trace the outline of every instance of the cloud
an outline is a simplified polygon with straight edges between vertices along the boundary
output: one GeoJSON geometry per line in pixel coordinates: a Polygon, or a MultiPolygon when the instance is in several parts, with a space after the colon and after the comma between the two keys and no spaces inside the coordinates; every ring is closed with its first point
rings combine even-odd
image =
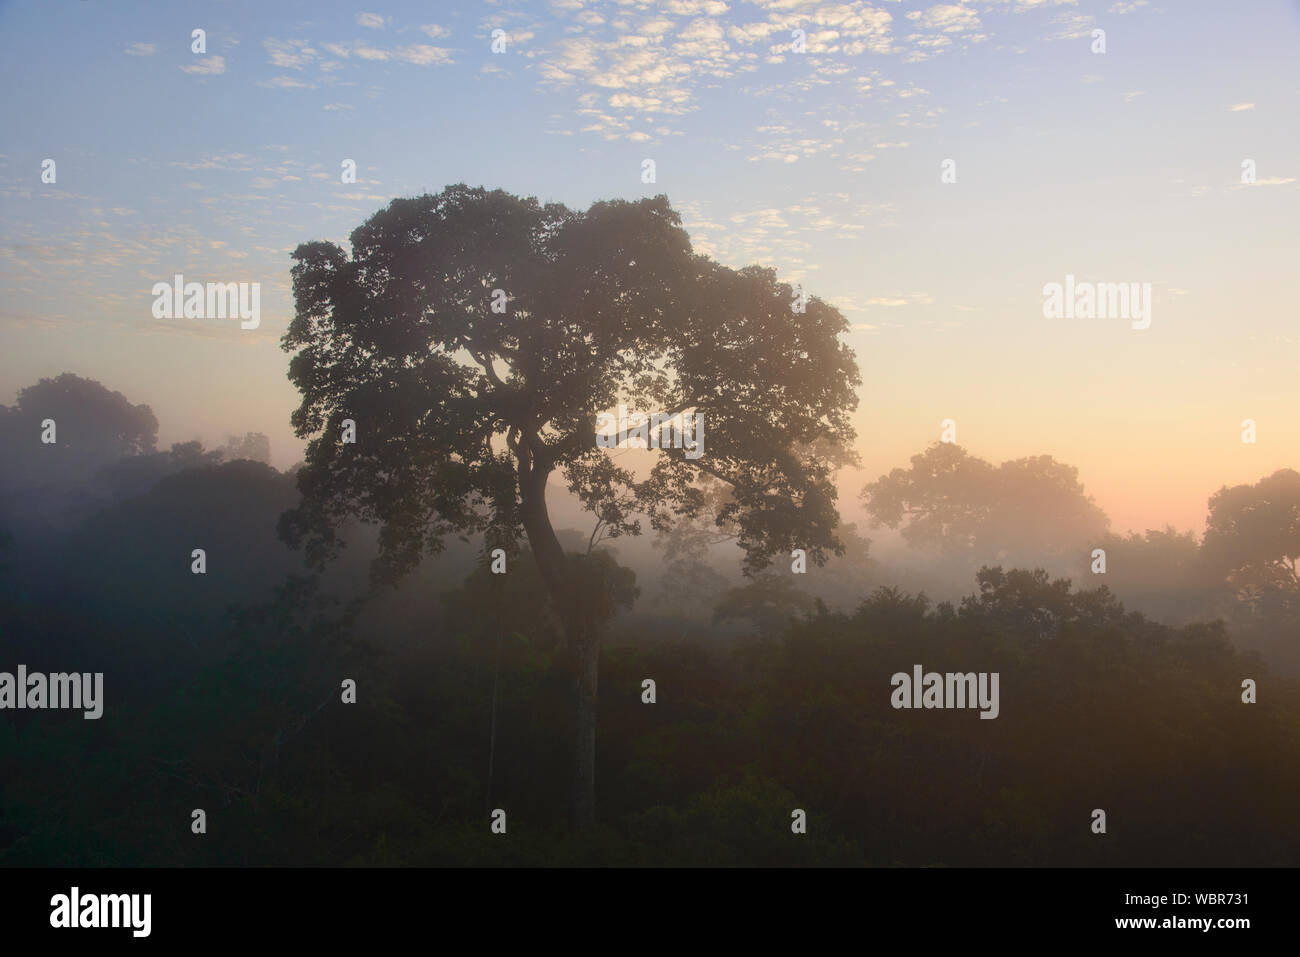
{"type": "Polygon", "coordinates": [[[729,11],[729,6],[720,0],[667,0],[664,6],[667,13],[680,16],[718,16],[729,11]]]}
{"type": "Polygon", "coordinates": [[[1252,102],[1246,102],[1233,105],[1227,108],[1232,112],[1250,111],[1256,109],[1256,104],[1252,102]]]}
{"type": "Polygon", "coordinates": [[[301,69],[305,66],[310,64],[315,57],[316,51],[308,45],[307,41],[299,40],[281,41],[274,38],[269,38],[263,41],[263,45],[270,55],[270,61],[273,66],[284,69],[301,69]]]}
{"type": "Polygon", "coordinates": [[[202,58],[197,64],[181,66],[180,69],[184,72],[196,75],[217,75],[224,74],[226,68],[224,57],[217,55],[202,58]]]}
{"type": "Polygon", "coordinates": [[[123,52],[132,56],[150,56],[156,53],[157,49],[155,44],[140,42],[136,42],[127,47],[123,52]]]}
{"type": "MultiPolygon", "coordinates": [[[[883,213],[893,212],[892,206],[855,203],[847,193],[812,194],[796,203],[782,207],[771,206],[746,210],[711,210],[698,202],[686,201],[678,207],[695,249],[727,265],[743,266],[758,262],[779,263],[784,281],[797,281],[820,267],[801,257],[811,256],[826,238],[859,242],[866,223],[883,213]]],[[[845,300],[833,300],[834,304],[851,308],[866,308],[845,300]]]]}
{"type": "Polygon", "coordinates": [[[865,152],[855,152],[847,155],[843,158],[848,161],[849,165],[842,165],[839,167],[842,171],[858,173],[865,172],[866,168],[866,164],[876,159],[877,155],[873,153],[865,152]]]}
{"type": "Polygon", "coordinates": [[[383,29],[385,25],[385,19],[382,15],[374,13],[357,13],[356,18],[357,24],[363,27],[371,29],[383,29]]]}
{"type": "Polygon", "coordinates": [[[449,49],[427,45],[417,44],[396,49],[396,56],[404,62],[422,66],[429,65],[440,65],[454,63],[449,49]]]}
{"type": "Polygon", "coordinates": [[[253,169],[251,162],[253,158],[249,154],[239,153],[220,153],[218,154],[205,154],[199,161],[172,161],[169,165],[192,170],[220,169],[244,171],[253,169]]]}
{"type": "Polygon", "coordinates": [[[267,81],[260,81],[258,85],[266,87],[272,87],[284,89],[313,89],[317,86],[312,83],[303,81],[290,76],[279,76],[267,81]]]}
{"type": "MultiPolygon", "coordinates": [[[[815,70],[793,82],[800,88],[830,83],[832,77],[851,72],[847,64],[821,59],[821,54],[850,56],[866,52],[888,53],[890,14],[857,0],[844,4],[804,4],[812,8],[793,13],[787,0],[766,6],[759,22],[728,23],[717,18],[728,11],[737,17],[753,17],[750,7],[713,0],[669,0],[661,5],[621,4],[610,20],[582,17],[584,4],[571,0],[551,4],[576,22],[564,32],[571,34],[542,52],[538,75],[545,87],[577,87],[578,114],[597,117],[582,128],[612,138],[644,139],[645,133],[628,131],[633,121],[657,115],[681,116],[694,111],[696,92],[755,70],[788,52],[792,28],[804,29],[815,70]],[[596,107],[601,97],[606,99],[603,110],[596,107]],[[594,92],[596,101],[586,100],[594,92]]],[[[803,154],[801,150],[771,150],[782,163],[803,154]]],[[[681,131],[665,127],[673,135],[681,131]]]]}
{"type": "Polygon", "coordinates": [[[976,29],[981,25],[976,11],[964,6],[951,4],[933,6],[923,11],[912,11],[906,14],[906,18],[913,21],[922,28],[949,33],[963,32],[976,29]]]}
{"type": "Polygon", "coordinates": [[[1012,6],[1015,13],[1022,13],[1037,9],[1063,5],[1074,5],[1078,0],[993,0],[993,3],[1005,6],[1012,6]]]}
{"type": "Polygon", "coordinates": [[[1059,15],[1053,18],[1053,22],[1060,25],[1060,30],[1046,39],[1050,40],[1082,39],[1090,37],[1094,24],[1094,18],[1089,14],[1068,13],[1059,15]]]}
{"type": "Polygon", "coordinates": [[[749,45],[767,40],[767,38],[780,29],[778,24],[770,22],[754,22],[749,24],[739,25],[732,25],[727,28],[728,35],[733,41],[745,45],[749,45]]]}
{"type": "MultiPolygon", "coordinates": [[[[756,154],[747,158],[751,161],[770,160],[788,164],[796,162],[802,158],[816,155],[833,151],[845,142],[843,137],[828,138],[810,137],[796,138],[792,136],[779,135],[774,137],[772,142],[756,154]]],[[[784,129],[779,127],[759,127],[758,132],[770,132],[784,129]]]]}

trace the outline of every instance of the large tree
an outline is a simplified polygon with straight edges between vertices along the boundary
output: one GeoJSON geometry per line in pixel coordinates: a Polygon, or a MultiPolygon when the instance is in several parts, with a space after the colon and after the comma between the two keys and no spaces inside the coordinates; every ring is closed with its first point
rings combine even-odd
{"type": "Polygon", "coordinates": [[[382,526],[375,578],[393,582],[451,534],[485,533],[487,541],[512,550],[526,540],[564,630],[575,687],[576,727],[574,818],[580,828],[594,820],[595,720],[600,633],[616,599],[611,562],[563,550],[552,526],[545,497],[551,477],[563,477],[571,494],[594,516],[595,539],[640,533],[642,517],[660,532],[703,507],[697,480],[706,474],[731,486],[725,520],[735,524],[748,571],[761,570],[779,553],[803,546],[816,564],[840,550],[830,462],[816,448],[849,446],[859,378],[853,354],[838,338],[849,327],[838,310],[813,297],[798,311],[794,291],[767,268],[730,269],[695,253],[666,197],[595,203],[586,212],[459,184],[434,195],[395,200],[352,233],[350,253],[331,242],[307,242],[294,252],[296,314],[282,345],[294,353],[288,375],[304,396],[292,419],[299,436],[312,438],[298,483],[304,500],[281,524],[287,541],[306,545],[311,561],[324,562],[340,548],[339,524],[352,516],[382,526]],[[640,475],[596,441],[598,415],[622,403],[635,412],[700,414],[705,424],[702,456],[681,448],[659,448],[649,471],[640,475]],[[355,444],[342,442],[347,418],[355,423],[355,444]]]}
{"type": "Polygon", "coordinates": [[[122,393],[110,390],[100,383],[68,372],[53,378],[43,378],[19,392],[14,407],[0,406],[0,511],[0,520],[22,531],[20,538],[27,541],[43,527],[72,527],[102,502],[102,495],[94,476],[124,460],[154,453],[158,422],[148,404],[133,405],[122,393]]]}
{"type": "Polygon", "coordinates": [[[996,467],[953,443],[935,443],[924,452],[912,457],[910,469],[897,468],[864,488],[862,494],[874,527],[898,528],[909,545],[932,548],[944,554],[973,561],[1068,565],[1081,549],[1089,548],[1104,535],[1110,521],[1078,481],[1077,470],[1046,455],[1007,461],[996,467]]]}
{"type": "MultiPolygon", "coordinates": [[[[1178,623],[1214,618],[1212,610],[1217,590],[1213,587],[1224,579],[1203,575],[1201,545],[1192,531],[1179,532],[1170,525],[1161,530],[1147,529],[1144,533],[1106,534],[1095,545],[1105,551],[1107,565],[1104,577],[1094,580],[1104,583],[1128,606],[1167,623],[1178,623]]],[[[1092,580],[1094,560],[1088,551],[1080,553],[1074,571],[1079,581],[1092,580]]]]}
{"type": "Polygon", "coordinates": [[[1300,609],[1300,473],[1290,469],[1282,469],[1254,484],[1222,488],[1210,498],[1207,528],[1202,550],[1206,567],[1227,582],[1255,611],[1294,614],[1300,609]]]}
{"type": "Polygon", "coordinates": [[[50,483],[69,485],[85,481],[92,473],[123,458],[155,451],[158,422],[148,405],[132,405],[122,393],[110,390],[98,382],[68,372],[53,378],[44,378],[20,391],[13,407],[0,406],[0,437],[9,453],[0,459],[0,484],[19,489],[31,484],[50,483]],[[47,420],[53,423],[54,442],[47,444],[41,442],[47,420]]]}

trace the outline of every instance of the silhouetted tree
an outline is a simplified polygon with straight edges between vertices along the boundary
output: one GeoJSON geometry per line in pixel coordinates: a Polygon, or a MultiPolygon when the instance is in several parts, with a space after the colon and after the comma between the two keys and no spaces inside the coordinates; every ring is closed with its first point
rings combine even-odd
{"type": "Polygon", "coordinates": [[[1159,619],[1181,623],[1206,616],[1212,606],[1211,586],[1215,583],[1202,574],[1201,549],[1196,536],[1190,531],[1180,533],[1170,526],[1162,530],[1149,529],[1143,534],[1132,532],[1126,536],[1108,534],[1097,541],[1094,546],[1105,550],[1106,570],[1104,576],[1093,578],[1091,551],[1082,551],[1075,566],[1081,580],[1103,582],[1125,603],[1159,619]]]}
{"type": "Polygon", "coordinates": [[[185,470],[206,468],[221,464],[223,454],[219,451],[205,451],[198,440],[173,444],[168,452],[157,452],[128,456],[98,471],[88,489],[93,494],[98,505],[107,506],[146,493],[166,477],[185,470]]]}
{"type": "Polygon", "coordinates": [[[1095,542],[1106,530],[1109,520],[1078,482],[1076,469],[1044,455],[1005,462],[997,468],[952,443],[939,443],[912,457],[910,469],[898,468],[865,487],[862,493],[874,527],[901,528],[903,537],[910,545],[933,548],[945,554],[981,561],[1067,561],[1080,549],[1095,542]]]}
{"type": "Polygon", "coordinates": [[[1289,615],[1300,609],[1300,475],[1292,469],[1282,469],[1254,484],[1222,488],[1209,499],[1209,514],[1203,548],[1206,566],[1224,576],[1228,582],[1253,609],[1289,615]]]}
{"type": "Polygon", "coordinates": [[[733,523],[720,518],[724,506],[732,500],[729,487],[724,483],[706,475],[697,485],[703,499],[692,520],[679,521],[653,541],[653,547],[662,550],[666,567],[661,584],[661,597],[672,602],[672,606],[687,616],[699,617],[711,608],[717,596],[727,588],[727,578],[709,562],[710,552],[717,546],[736,541],[738,533],[733,523]]]}
{"type": "Polygon", "coordinates": [[[777,633],[800,615],[810,612],[814,606],[814,598],[799,588],[788,574],[769,572],[757,576],[742,587],[729,589],[715,607],[713,617],[714,622],[733,620],[746,620],[752,623],[760,634],[777,633]]]}
{"type": "Polygon", "coordinates": [[[1120,625],[1125,619],[1126,611],[1105,586],[1073,593],[1070,579],[1052,579],[1044,569],[1012,569],[1005,571],[1000,567],[982,567],[976,575],[980,593],[962,598],[959,613],[964,618],[988,621],[1018,636],[1040,638],[1056,636],[1064,626],[1083,623],[1092,628],[1120,625]]]}
{"type": "Polygon", "coordinates": [[[282,345],[295,353],[288,374],[304,398],[292,421],[299,436],[312,438],[298,479],[304,502],[281,523],[287,541],[305,544],[314,563],[337,552],[336,527],[350,515],[382,525],[377,579],[394,581],[450,535],[491,529],[502,541],[527,541],[566,632],[575,681],[577,728],[574,818],[580,828],[594,819],[595,710],[600,634],[612,568],[564,553],[552,527],[545,498],[550,477],[559,472],[606,537],[640,533],[640,514],[661,531],[701,507],[693,483],[702,472],[730,484],[734,501],[728,509],[750,566],[761,569],[775,553],[803,546],[816,563],[838,548],[831,464],[806,448],[823,439],[848,447],[859,379],[852,352],[836,338],[848,328],[839,311],[814,298],[796,313],[792,289],[758,266],[734,271],[695,254],[666,198],[596,203],[585,212],[458,184],[437,195],[396,200],[351,234],[351,254],[327,241],[302,244],[294,254],[295,317],[282,345]],[[704,415],[704,456],[690,459],[683,448],[664,448],[644,481],[595,443],[597,416],[621,402],[644,412],[704,415]],[[342,444],[343,420],[356,423],[356,444],[342,444]]]}
{"type": "Polygon", "coordinates": [[[302,557],[284,546],[275,535],[276,519],[298,499],[292,479],[263,464],[243,461],[175,472],[161,479],[145,492],[97,512],[70,535],[62,550],[63,582],[100,615],[106,627],[144,620],[175,633],[176,640],[188,643],[205,622],[220,620],[230,603],[252,604],[263,600],[291,574],[302,570],[302,557]],[[206,570],[201,576],[191,573],[193,549],[204,549],[206,570]],[[139,593],[147,588],[148,602],[142,609],[139,593]]]}
{"type": "Polygon", "coordinates": [[[133,405],[119,392],[111,391],[98,382],[68,372],[20,390],[14,407],[0,407],[0,444],[6,451],[0,458],[0,500],[12,518],[25,524],[41,521],[54,523],[76,518],[72,513],[90,497],[90,478],[98,471],[124,457],[154,452],[158,422],[147,404],[133,405]],[[41,442],[46,419],[53,422],[55,442],[41,442]]]}
{"type": "Polygon", "coordinates": [[[226,461],[247,460],[271,464],[270,448],[269,439],[263,432],[247,432],[242,438],[234,435],[227,436],[227,440],[221,451],[226,461]]]}

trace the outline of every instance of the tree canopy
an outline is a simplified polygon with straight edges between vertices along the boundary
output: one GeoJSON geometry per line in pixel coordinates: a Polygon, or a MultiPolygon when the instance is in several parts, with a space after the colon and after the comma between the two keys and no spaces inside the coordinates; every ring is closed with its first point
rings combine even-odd
{"type": "Polygon", "coordinates": [[[44,420],[53,420],[55,441],[40,449],[41,455],[5,455],[0,479],[9,490],[22,490],[26,484],[48,481],[67,483],[84,480],[95,471],[124,457],[155,451],[158,422],[148,404],[133,405],[122,393],[110,390],[98,382],[68,372],[53,378],[43,378],[19,392],[14,407],[0,406],[0,437],[7,448],[40,447],[44,420]]]}
{"type": "Polygon", "coordinates": [[[825,458],[790,451],[824,438],[848,446],[859,378],[852,352],[836,338],[848,325],[838,311],[814,297],[801,314],[791,311],[792,290],[766,268],[733,270],[696,255],[666,198],[596,203],[584,213],[495,191],[454,186],[437,195],[396,200],[352,233],[350,256],[332,242],[304,243],[293,255],[296,314],[283,343],[294,355],[289,375],[304,397],[292,420],[300,436],[313,436],[303,477],[304,507],[286,527],[325,554],[336,544],[330,530],[344,513],[383,524],[387,572],[401,573],[450,533],[492,528],[514,540],[526,531],[534,548],[553,549],[537,506],[548,476],[559,469],[583,504],[604,515],[611,536],[641,530],[633,504],[664,525],[701,505],[691,480],[703,472],[731,484],[741,544],[757,567],[788,547],[833,548],[834,492],[825,458]],[[682,449],[664,448],[648,481],[641,482],[595,445],[595,417],[620,402],[649,411],[704,414],[707,454],[692,461],[682,449]],[[357,445],[345,448],[338,437],[345,418],[357,422],[357,445]],[[497,289],[505,293],[505,312],[490,308],[497,289]]]}
{"type": "Polygon", "coordinates": [[[512,552],[525,538],[566,630],[578,685],[580,777],[592,767],[598,628],[614,604],[590,599],[611,586],[611,563],[565,554],[552,527],[546,503],[547,483],[556,472],[598,525],[591,539],[640,533],[643,516],[660,532],[705,506],[697,481],[708,475],[731,487],[720,518],[733,525],[748,568],[763,569],[776,554],[800,547],[818,564],[837,551],[833,449],[849,448],[859,375],[852,351],[837,338],[849,328],[839,311],[816,298],[802,300],[768,268],[731,269],[696,253],[666,197],[594,203],[586,212],[459,184],[434,195],[395,200],[352,233],[350,254],[329,241],[299,245],[292,273],[297,310],[282,345],[294,354],[288,375],[304,396],[292,420],[298,435],[311,439],[298,481],[304,501],[282,520],[282,534],[319,565],[339,550],[339,525],[352,516],[381,526],[376,580],[393,582],[442,545],[446,536],[480,532],[512,552]],[[639,413],[702,418],[704,446],[690,450],[659,439],[656,462],[644,479],[596,441],[598,416],[620,405],[639,413]],[[355,426],[355,443],[343,441],[347,422],[355,426]]]}
{"type": "Polygon", "coordinates": [[[996,467],[952,443],[936,443],[912,458],[910,469],[897,468],[864,488],[862,495],[874,527],[900,528],[906,542],[970,560],[1035,563],[1066,563],[1077,550],[1097,541],[1105,532],[1110,521],[1079,483],[1077,469],[1045,455],[1007,461],[996,467]]]}
{"type": "Polygon", "coordinates": [[[1290,469],[1282,469],[1254,484],[1222,488],[1210,498],[1207,526],[1203,547],[1206,566],[1225,575],[1229,583],[1253,606],[1278,606],[1274,609],[1294,613],[1300,608],[1300,473],[1290,469]]]}

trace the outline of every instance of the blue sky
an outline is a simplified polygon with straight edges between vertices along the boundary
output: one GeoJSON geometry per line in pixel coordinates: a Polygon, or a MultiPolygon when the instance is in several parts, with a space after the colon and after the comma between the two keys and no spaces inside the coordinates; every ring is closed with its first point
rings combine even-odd
{"type": "Polygon", "coordinates": [[[960,442],[991,461],[1045,452],[1072,463],[1119,527],[1199,526],[1206,497],[1223,482],[1256,481],[1300,449],[1300,229],[1300,12],[1295,2],[1070,2],[1003,0],[949,4],[713,1],[508,3],[142,3],[60,0],[0,3],[0,403],[40,377],[74,370],[155,407],[164,442],[266,431],[282,468],[300,457],[287,417],[296,403],[278,341],[290,314],[289,254],[300,241],[345,237],[388,200],[466,182],[584,207],[598,199],[667,193],[699,249],[734,267],[760,261],[844,310],[865,378],[858,424],[866,467],[856,486],[936,440],[941,418],[956,418],[960,442]],[[1153,284],[1152,328],[1138,333],[1124,322],[1044,320],[1041,287],[1066,276],[1153,284]],[[220,320],[154,320],[149,288],[179,272],[196,281],[260,281],[263,322],[254,332],[220,320]],[[1258,446],[1241,447],[1238,425],[1247,415],[1261,422],[1258,446]],[[357,161],[357,183],[340,183],[342,160],[357,161]],[[57,183],[40,182],[45,158],[57,161],[57,183]],[[206,53],[191,52],[193,29],[206,30],[206,53]],[[940,182],[943,160],[956,161],[956,183],[940,182]],[[806,31],[807,52],[790,50],[793,29],[806,31]],[[1245,158],[1257,163],[1256,183],[1240,182],[1245,158]],[[656,161],[656,183],[640,182],[645,158],[656,161]],[[492,30],[506,31],[506,52],[492,53],[492,30]],[[1093,29],[1106,30],[1106,53],[1093,53],[1093,29]]]}

